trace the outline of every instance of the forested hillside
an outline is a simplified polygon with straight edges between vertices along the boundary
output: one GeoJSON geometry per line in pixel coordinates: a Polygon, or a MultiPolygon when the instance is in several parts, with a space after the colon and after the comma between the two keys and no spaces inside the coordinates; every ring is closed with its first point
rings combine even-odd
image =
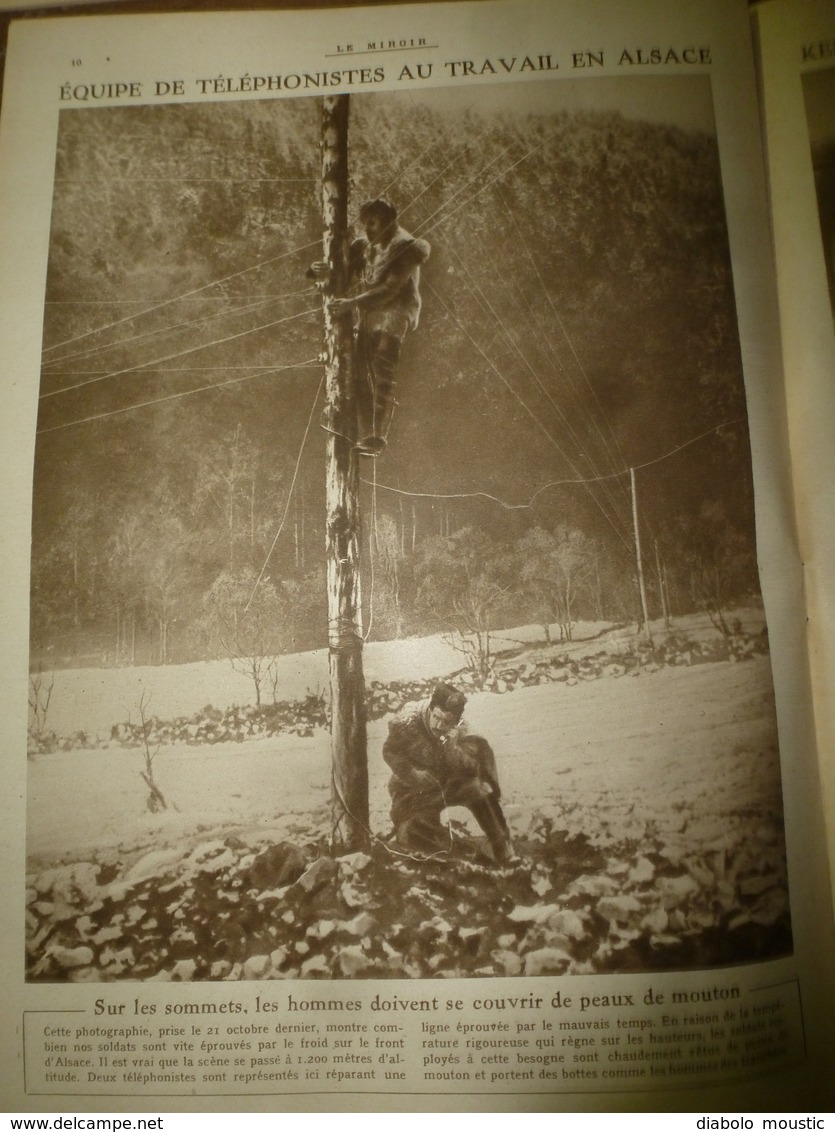
{"type": "MultiPolygon", "coordinates": [[[[372,638],[453,630],[477,633],[503,624],[558,623],[569,637],[574,619],[638,619],[631,468],[651,617],[706,608],[721,629],[729,603],[757,594],[749,449],[717,150],[712,136],[633,120],[616,111],[524,113],[509,95],[501,113],[463,110],[443,91],[419,99],[396,95],[351,96],[352,209],[368,196],[385,195],[399,208],[403,225],[433,245],[423,276],[421,326],[405,343],[395,419],[384,456],[363,464],[366,626],[372,638]]],[[[304,273],[320,252],[318,99],[294,100],[64,111],[61,115],[50,250],[34,504],[32,664],[162,663],[225,655],[264,655],[325,643],[321,300],[304,273]]]]}

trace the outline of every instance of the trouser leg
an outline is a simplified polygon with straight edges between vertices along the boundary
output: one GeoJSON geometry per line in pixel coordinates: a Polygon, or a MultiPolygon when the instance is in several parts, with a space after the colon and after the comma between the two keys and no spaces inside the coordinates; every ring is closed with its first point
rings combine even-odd
{"type": "Polygon", "coordinates": [[[366,366],[364,375],[360,373],[360,380],[365,379],[367,386],[358,405],[360,412],[359,437],[372,436],[385,440],[390,426],[395,404],[394,394],[396,386],[395,376],[401,353],[401,342],[396,336],[382,332],[374,332],[365,344],[366,366]]]}
{"type": "Polygon", "coordinates": [[[488,839],[496,861],[505,861],[514,853],[507,824],[499,802],[491,797],[470,805],[471,812],[488,839]]]}
{"type": "Polygon", "coordinates": [[[356,411],[356,438],[361,439],[369,435],[370,423],[373,419],[374,411],[374,387],[371,363],[371,354],[372,346],[369,335],[363,325],[359,326],[355,339],[354,358],[354,380],[356,411]]]}

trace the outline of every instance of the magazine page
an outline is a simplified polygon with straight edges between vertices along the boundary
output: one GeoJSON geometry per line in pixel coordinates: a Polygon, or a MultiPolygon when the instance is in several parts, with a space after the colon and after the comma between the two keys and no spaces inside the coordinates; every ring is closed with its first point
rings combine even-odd
{"type": "Polygon", "coordinates": [[[14,1110],[403,1110],[605,1110],[825,1109],[831,1100],[832,923],[805,637],[804,579],[797,545],[750,29],[744,4],[553,4],[536,0],[348,10],[40,19],[12,25],[0,126],[0,307],[4,394],[3,758],[9,797],[3,832],[3,1099],[14,1110]]]}
{"type": "MultiPolygon", "coordinates": [[[[835,672],[835,656],[829,626],[833,613],[835,542],[827,500],[835,484],[835,466],[830,429],[835,418],[835,306],[835,246],[833,242],[832,157],[835,134],[835,18],[828,4],[768,4],[757,11],[757,24],[762,73],[763,107],[778,275],[779,302],[799,534],[804,565],[822,778],[827,802],[824,810],[831,822],[835,787],[835,765],[832,758],[833,718],[830,690],[835,672]]],[[[830,860],[835,838],[835,830],[829,825],[830,860]]]]}

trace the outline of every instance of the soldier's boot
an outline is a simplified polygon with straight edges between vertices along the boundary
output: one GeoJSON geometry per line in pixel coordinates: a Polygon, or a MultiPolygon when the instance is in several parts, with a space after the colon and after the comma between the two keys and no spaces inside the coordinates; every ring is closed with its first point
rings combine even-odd
{"type": "Polygon", "coordinates": [[[395,826],[395,835],[397,843],[405,850],[422,854],[433,854],[446,851],[450,848],[449,832],[442,826],[439,820],[423,815],[419,815],[400,822],[395,826]]]}

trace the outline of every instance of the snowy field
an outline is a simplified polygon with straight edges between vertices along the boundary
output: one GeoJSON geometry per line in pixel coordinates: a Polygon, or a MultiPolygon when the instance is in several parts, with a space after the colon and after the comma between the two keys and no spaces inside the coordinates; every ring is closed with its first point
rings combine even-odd
{"type": "MultiPolygon", "coordinates": [[[[307,737],[289,732],[242,742],[159,746],[152,769],[169,808],[150,812],[142,750],[117,746],[38,753],[28,763],[27,975],[42,980],[437,977],[707,968],[786,954],[791,950],[779,758],[769,657],[760,651],[739,659],[696,660],[686,646],[668,663],[581,665],[582,676],[470,695],[466,716],[471,731],[486,735],[494,747],[518,863],[499,870],[408,860],[390,850],[386,769],[381,756],[388,718],[368,724],[371,853],[331,858],[326,848],[330,827],[330,737],[320,728],[307,737]]],[[[247,686],[231,680],[228,665],[194,665],[174,668],[60,673],[53,688],[56,731],[94,730],[106,736],[144,689],[161,718],[249,700],[247,686]],[[83,692],[95,687],[92,710],[83,692]]],[[[460,655],[437,639],[368,647],[367,680],[442,676],[460,667],[460,655]]],[[[323,688],[325,657],[317,653],[287,659],[286,696],[323,688]]],[[[560,647],[576,660],[629,647],[621,630],[602,638],[587,630],[584,640],[560,647]]],[[[713,633],[708,625],[689,624],[687,638],[713,633]]],[[[514,663],[529,664],[540,653],[533,644],[514,663]]],[[[465,810],[448,815],[478,833],[465,810]]],[[[526,634],[516,629],[505,638],[518,646],[526,634]]],[[[751,641],[761,629],[755,619],[745,627],[751,641]]]]}
{"type": "MultiPolygon", "coordinates": [[[[496,749],[510,823],[524,826],[533,811],[554,811],[596,840],[603,824],[660,822],[667,829],[687,826],[690,837],[714,838],[728,814],[780,809],[780,781],[769,661],[763,656],[744,663],[720,662],[565,685],[554,683],[501,695],[482,693],[471,697],[466,716],[471,730],[485,734],[496,749]]],[[[161,748],[154,763],[155,778],[170,806],[163,814],[148,813],[140,750],[77,750],[38,756],[28,766],[28,849],[32,863],[79,859],[95,849],[118,848],[128,856],[144,847],[179,844],[215,829],[261,828],[265,831],[327,830],[330,749],[328,733],[317,731],[312,738],[285,735],[238,744],[161,748]]],[[[164,670],[166,685],[151,689],[153,711],[160,715],[218,701],[217,688],[197,678],[196,666],[164,670]],[[163,693],[171,697],[170,708],[162,703],[163,693]]],[[[372,826],[377,833],[387,830],[386,774],[381,755],[386,719],[369,724],[372,826]]],[[[103,728],[123,717],[122,682],[97,698],[95,708],[103,728]]],[[[61,729],[90,725],[81,703],[63,704],[58,683],[54,698],[61,729]]],[[[426,673],[448,671],[457,655],[443,656],[442,642],[422,643],[426,673]]],[[[144,677],[144,673],[90,672],[103,685],[144,677]]],[[[298,672],[302,695],[311,684],[311,667],[298,672]]]]}
{"type": "MultiPolygon", "coordinates": [[[[52,684],[48,721],[49,728],[62,737],[82,730],[95,735],[107,735],[114,723],[138,719],[138,705],[145,694],[148,713],[166,719],[193,714],[209,704],[220,710],[236,705],[255,703],[252,679],[232,669],[229,661],[221,660],[178,665],[101,668],[58,669],[44,673],[44,682],[52,684]]],[[[440,678],[463,667],[464,657],[442,636],[367,643],[362,651],[366,682],[440,678]]],[[[279,657],[277,695],[280,700],[304,699],[307,693],[329,689],[328,655],[325,649],[279,657]]],[[[540,626],[526,626],[491,635],[495,648],[541,640],[543,632],[540,626]]],[[[608,627],[602,623],[584,623],[577,635],[587,641],[608,627]]]]}

